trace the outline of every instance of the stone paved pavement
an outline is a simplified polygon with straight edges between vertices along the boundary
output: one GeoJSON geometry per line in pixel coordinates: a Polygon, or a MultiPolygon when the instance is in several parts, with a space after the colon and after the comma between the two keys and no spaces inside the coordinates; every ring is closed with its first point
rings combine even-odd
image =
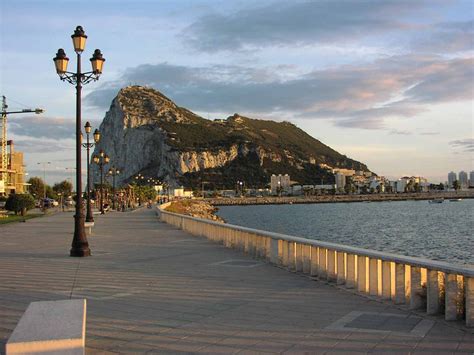
{"type": "Polygon", "coordinates": [[[88,353],[172,353],[189,352],[212,353],[395,353],[433,353],[474,352],[474,333],[458,323],[448,323],[439,318],[422,318],[399,307],[357,295],[347,291],[246,257],[234,251],[190,235],[158,221],[153,210],[142,209],[134,212],[114,213],[96,217],[96,226],[89,240],[93,256],[86,258],[72,258],[68,256],[72,235],[72,213],[64,213],[0,227],[0,352],[29,302],[73,298],[88,298],[86,347],[88,353]],[[420,332],[409,332],[415,324],[423,325],[420,332]]]}

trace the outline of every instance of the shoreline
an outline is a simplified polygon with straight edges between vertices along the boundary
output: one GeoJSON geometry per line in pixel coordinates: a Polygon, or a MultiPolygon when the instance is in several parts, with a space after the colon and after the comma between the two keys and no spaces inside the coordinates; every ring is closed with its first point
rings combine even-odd
{"type": "Polygon", "coordinates": [[[204,201],[214,206],[250,205],[265,205],[288,204],[305,204],[328,203],[368,202],[383,202],[396,201],[419,200],[429,200],[442,198],[447,200],[452,199],[469,199],[474,198],[474,190],[472,191],[444,192],[428,193],[411,193],[389,194],[346,195],[324,195],[304,197],[286,196],[278,197],[274,196],[264,197],[249,197],[227,198],[206,198],[204,201]]]}

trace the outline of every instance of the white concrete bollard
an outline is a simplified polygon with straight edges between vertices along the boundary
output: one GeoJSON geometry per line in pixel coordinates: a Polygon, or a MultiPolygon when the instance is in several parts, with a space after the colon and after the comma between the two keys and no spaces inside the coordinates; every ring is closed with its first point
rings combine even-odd
{"type": "Polygon", "coordinates": [[[321,279],[327,279],[327,263],[326,265],[327,259],[327,249],[320,247],[319,248],[318,268],[318,277],[321,279]]]}
{"type": "Polygon", "coordinates": [[[309,245],[303,245],[303,273],[308,274],[310,274],[311,268],[311,246],[309,245]]]}
{"type": "Polygon", "coordinates": [[[466,305],[465,303],[466,311],[466,326],[469,327],[474,327],[474,278],[469,277],[465,277],[465,295],[466,301],[465,299],[466,305]]]}
{"type": "Polygon", "coordinates": [[[373,258],[369,258],[369,294],[375,296],[379,295],[378,294],[378,259],[373,258]]]}
{"type": "Polygon", "coordinates": [[[388,261],[382,261],[382,297],[386,299],[390,299],[392,294],[391,287],[391,276],[392,262],[388,261]]]}
{"type": "Polygon", "coordinates": [[[333,282],[337,281],[336,268],[336,252],[333,250],[329,250],[328,248],[327,253],[327,277],[328,281],[333,282]]]}
{"type": "Polygon", "coordinates": [[[288,262],[289,262],[288,266],[289,270],[294,271],[296,270],[296,253],[295,242],[289,242],[288,255],[288,262]]]}
{"type": "Polygon", "coordinates": [[[446,274],[445,291],[445,320],[450,321],[457,319],[457,306],[458,292],[457,275],[453,274],[446,274]]]}
{"type": "Polygon", "coordinates": [[[317,276],[318,274],[319,255],[319,251],[317,246],[311,246],[311,262],[310,275],[313,276],[317,276]]]}
{"type": "Polygon", "coordinates": [[[300,243],[295,243],[295,270],[298,272],[302,272],[303,270],[303,245],[300,243]]]}
{"type": "Polygon", "coordinates": [[[278,239],[278,263],[279,265],[283,265],[283,240],[278,239]]]}
{"type": "Polygon", "coordinates": [[[367,293],[369,289],[368,288],[368,259],[366,256],[362,256],[358,255],[357,260],[357,291],[367,293]]]}
{"type": "Polygon", "coordinates": [[[395,304],[404,304],[406,299],[405,296],[405,265],[403,264],[395,263],[394,282],[394,291],[393,300],[395,304]]]}
{"type": "Polygon", "coordinates": [[[410,305],[410,309],[417,309],[421,308],[423,304],[422,295],[421,272],[421,268],[419,267],[412,266],[411,269],[411,284],[410,305]]]}
{"type": "Polygon", "coordinates": [[[7,355],[20,354],[84,354],[85,350],[86,322],[86,299],[76,299],[72,300],[49,301],[32,302],[24,313],[7,342],[5,349],[7,355]]]}
{"type": "Polygon", "coordinates": [[[346,288],[355,288],[357,283],[357,270],[356,255],[347,253],[346,264],[346,282],[345,284],[346,288]]]}
{"type": "Polygon", "coordinates": [[[427,275],[427,282],[426,286],[427,290],[427,315],[431,315],[439,313],[440,309],[440,292],[438,278],[439,278],[438,271],[434,270],[428,270],[427,275]]]}
{"type": "Polygon", "coordinates": [[[289,242],[284,240],[282,242],[282,264],[284,267],[288,267],[289,263],[289,258],[288,260],[289,252],[289,242]]]}
{"type": "Polygon", "coordinates": [[[346,280],[346,278],[345,261],[346,257],[344,252],[337,251],[336,253],[337,265],[337,285],[341,285],[345,284],[346,280]]]}

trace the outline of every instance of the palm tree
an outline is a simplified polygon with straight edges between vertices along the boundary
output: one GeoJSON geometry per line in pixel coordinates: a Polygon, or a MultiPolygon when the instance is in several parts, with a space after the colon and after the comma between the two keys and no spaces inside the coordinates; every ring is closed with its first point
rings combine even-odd
{"type": "Polygon", "coordinates": [[[457,191],[461,188],[460,184],[458,180],[454,180],[456,181],[453,181],[453,187],[455,190],[457,194],[457,191]]]}

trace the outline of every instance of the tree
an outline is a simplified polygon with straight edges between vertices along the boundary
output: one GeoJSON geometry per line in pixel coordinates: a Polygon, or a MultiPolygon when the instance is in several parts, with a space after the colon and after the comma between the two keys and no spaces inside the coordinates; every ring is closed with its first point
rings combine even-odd
{"type": "Polygon", "coordinates": [[[22,217],[26,215],[26,211],[34,208],[35,204],[33,196],[29,194],[11,194],[7,200],[5,205],[5,209],[12,211],[16,214],[21,213],[22,217]]]}
{"type": "Polygon", "coordinates": [[[461,188],[460,184],[458,180],[454,180],[453,183],[453,188],[454,188],[456,192],[461,188]]]}
{"type": "Polygon", "coordinates": [[[72,189],[73,187],[71,182],[67,180],[65,180],[55,184],[54,185],[52,188],[52,189],[56,194],[60,193],[64,196],[70,196],[72,193],[72,189]]]}
{"type": "Polygon", "coordinates": [[[444,190],[444,184],[442,183],[441,182],[438,186],[439,190],[444,190]]]}
{"type": "Polygon", "coordinates": [[[31,177],[26,183],[30,184],[29,189],[30,194],[35,198],[38,199],[42,198],[44,194],[44,188],[45,188],[43,180],[39,177],[31,177]]]}
{"type": "Polygon", "coordinates": [[[350,194],[352,191],[352,184],[349,182],[347,182],[344,187],[344,190],[346,194],[350,194]]]}

